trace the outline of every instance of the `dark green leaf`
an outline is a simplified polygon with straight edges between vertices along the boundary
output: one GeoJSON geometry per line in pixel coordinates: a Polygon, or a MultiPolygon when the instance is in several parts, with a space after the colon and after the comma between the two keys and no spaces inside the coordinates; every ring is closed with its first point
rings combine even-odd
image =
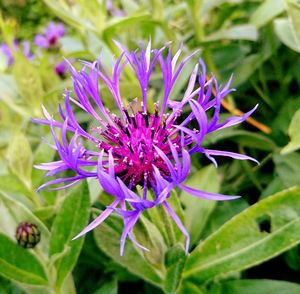
{"type": "Polygon", "coordinates": [[[35,256],[31,254],[29,250],[23,248],[18,245],[5,235],[0,233],[0,274],[10,279],[23,283],[35,285],[47,285],[47,278],[43,267],[35,256]]]}
{"type": "Polygon", "coordinates": [[[181,246],[177,245],[169,249],[166,253],[165,259],[166,271],[166,275],[164,283],[164,289],[166,293],[176,293],[176,291],[181,281],[181,277],[185,262],[186,258],[185,252],[183,248],[181,246]]]}

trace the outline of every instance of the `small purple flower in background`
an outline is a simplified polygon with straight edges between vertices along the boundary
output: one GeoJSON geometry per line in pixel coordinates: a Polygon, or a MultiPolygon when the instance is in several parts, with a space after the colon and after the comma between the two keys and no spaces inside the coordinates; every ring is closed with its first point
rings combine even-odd
{"type": "Polygon", "coordinates": [[[65,29],[64,28],[64,24],[60,23],[49,22],[49,23],[44,32],[44,34],[37,34],[34,41],[36,45],[42,48],[50,48],[56,46],[59,39],[64,36],[65,29]]]}
{"type": "Polygon", "coordinates": [[[122,10],[117,8],[113,5],[113,1],[111,0],[107,0],[106,3],[106,8],[109,13],[113,16],[118,17],[122,17],[126,16],[126,15],[125,11],[122,10]]]}
{"type": "Polygon", "coordinates": [[[58,76],[59,75],[63,80],[66,76],[67,65],[66,61],[62,61],[62,62],[57,63],[54,68],[54,70],[58,76]]]}
{"type": "MultiPolygon", "coordinates": [[[[13,54],[11,49],[6,43],[2,43],[0,46],[0,51],[6,56],[8,65],[11,66],[14,62],[13,54]]],[[[28,41],[24,41],[22,42],[21,43],[21,48],[23,49],[23,53],[25,57],[29,60],[32,60],[34,56],[33,55],[30,51],[30,45],[28,41]]],[[[18,52],[20,49],[20,45],[17,40],[14,40],[13,42],[13,46],[14,50],[18,52]]]]}
{"type": "Polygon", "coordinates": [[[73,78],[74,96],[68,90],[65,94],[65,110],[60,106],[59,111],[62,122],[55,120],[43,106],[45,119],[33,119],[37,123],[49,125],[55,144],[50,146],[56,150],[61,160],[41,164],[35,167],[49,172],[45,176],[52,176],[71,169],[74,175],[69,177],[60,177],[43,184],[39,189],[57,190],[69,187],[87,178],[96,178],[104,190],[113,197],[112,203],[90,224],[79,234],[74,239],[83,235],[98,226],[114,211],[121,215],[125,224],[121,238],[120,254],[123,254],[126,238],[128,237],[140,248],[148,250],[134,240],[132,230],[142,212],[157,205],[162,205],[186,237],[186,254],[189,247],[189,235],[181,221],[167,202],[172,190],[177,187],[196,197],[212,200],[232,200],[240,196],[229,196],[202,191],[183,185],[190,172],[191,161],[190,156],[195,153],[202,153],[217,166],[214,156],[225,156],[242,160],[256,160],[248,156],[227,151],[205,149],[201,144],[207,134],[241,123],[254,112],[257,106],[241,117],[230,117],[219,123],[219,116],[221,108],[221,100],[231,91],[230,86],[231,79],[221,88],[214,77],[206,80],[206,69],[202,59],[195,65],[181,100],[171,100],[171,91],[185,64],[192,59],[195,53],[185,58],[177,65],[181,53],[181,49],[172,57],[171,49],[166,46],[158,50],[152,50],[150,41],[145,51],[141,46],[139,53],[127,51],[122,45],[116,42],[122,53],[114,65],[111,74],[106,69],[99,60],[93,63],[83,62],[85,68],[77,72],[70,63],[69,69],[73,78]],[[129,65],[135,73],[141,87],[141,99],[135,99],[125,104],[126,100],[121,98],[119,85],[120,77],[125,65],[129,65]],[[149,81],[154,69],[159,69],[163,77],[164,96],[160,102],[152,102],[148,96],[149,81]],[[115,101],[118,110],[116,114],[105,108],[99,88],[99,81],[105,85],[115,101]],[[89,132],[80,126],[76,119],[74,107],[86,112],[94,119],[89,132]],[[94,150],[86,149],[83,140],[91,141],[94,150]],[[55,129],[61,130],[61,140],[55,132],[55,129]],[[141,187],[143,192],[139,196],[136,187],[141,187]],[[211,110],[213,116],[209,119],[206,112],[211,110]],[[185,108],[187,112],[183,118],[182,113],[185,108]],[[67,132],[73,137],[68,140],[67,132]]]}

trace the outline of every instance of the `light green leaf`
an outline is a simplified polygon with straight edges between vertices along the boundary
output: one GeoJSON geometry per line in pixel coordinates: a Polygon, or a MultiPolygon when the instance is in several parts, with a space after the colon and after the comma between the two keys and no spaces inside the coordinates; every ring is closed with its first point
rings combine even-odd
{"type": "Polygon", "coordinates": [[[57,272],[56,286],[60,288],[66,278],[70,273],[75,265],[83,244],[85,238],[80,238],[76,240],[72,241],[72,238],[76,236],[87,224],[89,216],[89,197],[87,184],[84,182],[71,189],[62,204],[52,226],[49,254],[50,257],[56,258],[55,265],[57,272]]]}
{"type": "MultiPolygon", "coordinates": [[[[187,229],[190,234],[191,240],[191,245],[196,244],[199,240],[202,232],[206,224],[208,219],[215,207],[216,202],[197,198],[183,191],[180,198],[185,208],[185,224],[187,229]]],[[[185,184],[194,188],[205,191],[218,193],[220,184],[217,171],[213,165],[209,165],[194,174],[187,180],[185,184]]]]}
{"type": "Polygon", "coordinates": [[[5,54],[1,51],[0,54],[0,72],[4,72],[7,69],[8,65],[8,60],[5,54]]]}
{"type": "Polygon", "coordinates": [[[297,48],[300,49],[300,31],[299,33],[300,25],[300,6],[298,1],[292,0],[285,0],[285,4],[287,13],[288,14],[291,26],[291,29],[297,45],[297,48]]]}
{"type": "Polygon", "coordinates": [[[293,33],[290,21],[286,18],[279,18],[274,21],[274,24],[275,32],[278,37],[281,41],[283,43],[291,49],[295,51],[300,52],[300,48],[297,42],[293,33]]]}
{"type": "Polygon", "coordinates": [[[254,280],[242,280],[228,281],[226,282],[213,284],[212,288],[207,292],[210,294],[254,294],[252,293],[259,294],[273,293],[288,294],[296,294],[300,293],[300,285],[293,283],[284,281],[272,280],[266,280],[262,279],[258,280],[252,279],[254,280]]]}
{"type": "Polygon", "coordinates": [[[41,233],[41,240],[37,247],[41,249],[46,258],[48,255],[48,249],[49,245],[50,233],[47,228],[26,206],[21,203],[9,198],[3,191],[0,195],[0,231],[3,232],[11,238],[14,239],[15,237],[15,231],[19,223],[26,221],[30,222],[38,226],[41,233]]]}
{"type": "Polygon", "coordinates": [[[285,187],[288,188],[292,186],[297,185],[300,183],[300,154],[296,152],[294,152],[284,155],[274,154],[273,158],[275,165],[275,170],[285,187]]]}
{"type": "Polygon", "coordinates": [[[15,199],[15,200],[24,204],[29,207],[33,207],[34,206],[34,202],[33,198],[35,198],[34,191],[33,191],[25,186],[23,182],[16,176],[12,174],[4,174],[6,175],[1,175],[0,187],[0,191],[2,191],[5,193],[10,195],[10,198],[15,199]]]}
{"type": "Polygon", "coordinates": [[[267,1],[262,1],[262,2],[252,15],[250,19],[250,22],[258,28],[259,28],[265,25],[278,15],[284,12],[284,0],[265,0],[267,1]]]}
{"type": "Polygon", "coordinates": [[[74,5],[70,6],[68,2],[63,0],[62,1],[56,0],[43,0],[48,7],[60,18],[68,24],[80,30],[84,30],[85,29],[90,30],[97,31],[97,27],[87,18],[83,18],[80,14],[81,10],[79,5],[74,5]]]}
{"type": "Polygon", "coordinates": [[[62,51],[66,54],[71,54],[69,53],[84,51],[84,47],[82,43],[79,38],[72,37],[68,36],[65,36],[60,39],[60,42],[62,51]]]}
{"type": "Polygon", "coordinates": [[[290,137],[290,142],[281,150],[281,154],[286,154],[296,150],[300,148],[300,134],[299,130],[300,120],[300,108],[294,115],[291,121],[290,125],[288,129],[288,134],[290,137]]]}
{"type": "Polygon", "coordinates": [[[47,285],[47,278],[43,267],[38,260],[30,251],[23,248],[18,245],[5,235],[0,233],[0,274],[7,278],[23,283],[35,285],[47,285]]]}
{"type": "Polygon", "coordinates": [[[24,104],[28,106],[29,111],[35,115],[40,115],[40,106],[43,100],[44,91],[40,74],[37,68],[27,59],[21,54],[17,54],[14,56],[15,60],[13,70],[13,75],[19,90],[22,96],[24,104]]]}
{"type": "MultiPolygon", "coordinates": [[[[33,157],[33,164],[37,165],[43,163],[52,161],[56,152],[56,150],[55,150],[49,146],[49,145],[42,141],[38,146],[34,152],[33,157]]],[[[44,177],[45,173],[39,169],[33,168],[32,171],[31,175],[33,186],[34,188],[38,188],[38,186],[42,184],[42,181],[44,181],[44,177]]],[[[50,140],[50,136],[46,136],[46,140],[50,140]]]]}
{"type": "Polygon", "coordinates": [[[9,145],[7,153],[7,157],[9,164],[10,168],[14,174],[16,174],[26,185],[29,189],[31,186],[31,181],[32,159],[32,153],[30,145],[25,135],[20,132],[14,133],[14,135],[9,145]]]}
{"type": "Polygon", "coordinates": [[[238,25],[231,27],[227,29],[222,29],[219,31],[215,32],[210,35],[206,36],[204,41],[208,41],[208,42],[221,40],[225,39],[234,40],[243,40],[256,41],[258,38],[258,34],[257,30],[255,26],[250,24],[246,24],[242,25],[238,25]]]}
{"type": "Polygon", "coordinates": [[[141,13],[122,18],[112,18],[111,20],[107,22],[106,26],[103,32],[104,39],[108,41],[109,43],[109,39],[113,37],[116,31],[121,31],[125,29],[129,29],[127,28],[131,26],[137,27],[140,23],[148,23],[154,25],[158,23],[158,22],[152,19],[151,14],[147,13],[141,13]]]}
{"type": "Polygon", "coordinates": [[[195,249],[187,260],[184,275],[185,279],[190,279],[200,284],[212,279],[217,276],[243,270],[269,259],[283,252],[296,245],[300,242],[300,192],[299,188],[293,188],[276,194],[261,201],[234,217],[208,238],[195,249]]]}
{"type": "Polygon", "coordinates": [[[18,88],[12,75],[5,74],[1,74],[0,77],[0,95],[1,99],[3,99],[3,95],[6,95],[12,97],[16,97],[18,94],[18,88]]]}
{"type": "Polygon", "coordinates": [[[153,284],[160,286],[162,282],[162,274],[156,271],[141,255],[140,250],[133,245],[131,241],[127,241],[125,248],[124,255],[120,257],[120,239],[123,226],[122,220],[118,217],[111,215],[105,222],[101,224],[98,228],[94,230],[94,235],[96,243],[101,250],[109,257],[132,273],[153,284]]]}

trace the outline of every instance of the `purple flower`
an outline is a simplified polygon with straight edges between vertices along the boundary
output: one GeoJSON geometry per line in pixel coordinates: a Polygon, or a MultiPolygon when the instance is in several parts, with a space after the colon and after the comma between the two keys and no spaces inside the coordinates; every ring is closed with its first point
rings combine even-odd
{"type": "Polygon", "coordinates": [[[112,0],[107,0],[106,3],[106,8],[109,13],[113,16],[118,17],[122,17],[126,16],[126,15],[125,11],[122,10],[115,7],[112,0]]]}
{"type": "Polygon", "coordinates": [[[256,160],[248,156],[227,151],[206,149],[201,145],[206,134],[241,123],[254,112],[257,106],[241,117],[230,117],[220,123],[219,119],[221,101],[230,91],[231,78],[224,87],[220,87],[214,77],[206,80],[206,69],[202,59],[195,65],[182,98],[178,101],[171,100],[171,91],[185,64],[192,59],[195,53],[185,58],[178,65],[181,49],[172,57],[171,50],[167,45],[159,50],[152,50],[150,41],[145,51],[141,46],[139,53],[127,51],[122,45],[116,42],[122,53],[114,65],[110,74],[99,60],[93,63],[83,62],[85,68],[78,72],[69,63],[69,69],[73,79],[74,93],[66,92],[64,110],[60,105],[59,110],[61,120],[55,120],[43,106],[45,119],[33,119],[37,123],[49,125],[55,144],[50,146],[57,150],[60,160],[35,166],[37,168],[48,171],[46,176],[53,176],[65,171],[73,171],[73,176],[56,178],[42,185],[39,189],[55,190],[69,187],[86,178],[96,178],[106,192],[112,196],[113,202],[96,219],[74,238],[78,238],[98,226],[114,211],[123,217],[124,228],[121,238],[120,254],[122,255],[127,236],[139,247],[146,249],[136,242],[132,234],[132,230],[142,212],[157,205],[162,205],[186,237],[186,253],[189,247],[189,235],[181,221],[167,202],[171,192],[176,186],[196,197],[211,200],[232,200],[240,196],[229,196],[202,191],[186,186],[184,182],[190,173],[191,155],[195,153],[202,153],[216,165],[215,156],[225,156],[242,160],[256,160]],[[125,65],[129,65],[135,73],[141,87],[141,99],[134,99],[126,104],[120,93],[120,77],[125,65]],[[161,101],[152,103],[148,95],[150,77],[155,69],[162,71],[164,95],[161,101]],[[116,103],[117,113],[113,113],[105,107],[99,87],[99,81],[105,85],[116,103]],[[74,110],[76,108],[89,114],[94,121],[88,132],[77,122],[74,110]],[[89,150],[83,141],[88,141],[95,147],[89,150]],[[61,139],[55,134],[55,129],[61,130],[61,139]],[[136,187],[142,187],[142,195],[138,194],[136,187]],[[207,115],[209,109],[212,114],[210,120],[207,115]],[[181,114],[186,109],[184,118],[181,114]],[[211,94],[214,87],[215,95],[211,94]],[[71,135],[70,141],[67,134],[71,135]],[[150,192],[154,197],[149,197],[150,192]]]}
{"type": "Polygon", "coordinates": [[[68,66],[66,62],[67,61],[63,61],[58,63],[57,63],[54,68],[54,70],[58,76],[59,75],[61,78],[65,78],[66,74],[67,66],[68,66]]]}
{"type": "Polygon", "coordinates": [[[44,32],[44,34],[40,34],[36,35],[35,40],[34,40],[36,45],[42,48],[49,48],[53,47],[57,45],[57,41],[63,36],[64,36],[64,24],[60,23],[49,22],[44,32]]]}
{"type": "MultiPolygon", "coordinates": [[[[13,54],[11,49],[6,43],[2,43],[0,46],[0,49],[7,59],[7,63],[9,66],[13,64],[14,62],[13,54]]],[[[30,45],[28,41],[23,41],[22,43],[21,41],[21,46],[23,49],[23,53],[26,58],[30,60],[34,59],[33,58],[33,54],[30,51],[30,45]]],[[[18,52],[20,50],[20,46],[17,40],[14,40],[13,45],[14,50],[18,52]]]]}

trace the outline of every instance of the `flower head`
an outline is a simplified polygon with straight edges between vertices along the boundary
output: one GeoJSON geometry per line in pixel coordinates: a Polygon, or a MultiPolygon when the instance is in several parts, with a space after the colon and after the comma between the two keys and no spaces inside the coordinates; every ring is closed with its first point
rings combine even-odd
{"type": "MultiPolygon", "coordinates": [[[[13,64],[14,63],[14,59],[13,54],[11,49],[6,43],[2,43],[0,46],[0,50],[5,56],[7,60],[7,63],[9,66],[13,64]]],[[[31,60],[33,59],[33,55],[30,51],[30,45],[28,41],[25,41],[21,42],[21,48],[22,46],[24,56],[28,59],[31,60]]],[[[20,49],[20,45],[17,40],[14,40],[13,43],[13,48],[15,51],[19,51],[20,49]]]]}
{"type": "Polygon", "coordinates": [[[37,123],[49,125],[56,145],[51,145],[58,153],[60,160],[35,166],[48,171],[47,176],[52,176],[67,170],[72,170],[74,175],[66,178],[60,177],[43,184],[39,189],[62,189],[90,177],[98,180],[102,187],[113,199],[111,205],[76,237],[80,237],[100,224],[114,211],[121,215],[124,221],[124,228],[121,238],[121,255],[123,251],[127,236],[138,246],[145,249],[133,239],[132,229],[143,211],[158,205],[162,205],[186,237],[186,253],[189,246],[189,234],[180,220],[167,202],[172,190],[177,187],[196,197],[212,200],[232,200],[240,196],[228,196],[197,190],[183,184],[190,172],[191,154],[202,153],[216,165],[215,156],[226,156],[242,160],[256,160],[248,156],[227,151],[206,149],[201,145],[206,134],[241,123],[254,111],[257,107],[240,117],[230,117],[219,123],[219,116],[221,108],[221,101],[230,91],[230,81],[221,89],[214,77],[207,80],[205,64],[201,60],[195,65],[182,98],[176,101],[171,99],[171,91],[185,64],[191,60],[195,53],[178,62],[181,53],[181,49],[172,57],[171,48],[166,46],[158,50],[152,50],[150,41],[145,51],[142,46],[139,52],[130,52],[120,44],[116,42],[122,53],[114,65],[110,74],[99,60],[93,63],[83,62],[85,68],[77,72],[70,63],[69,69],[73,79],[74,91],[72,95],[68,90],[65,94],[65,108],[59,107],[61,121],[56,120],[43,108],[45,119],[33,119],[37,123]],[[141,98],[136,98],[126,104],[120,93],[120,77],[126,64],[132,68],[140,84],[141,98]],[[152,102],[148,96],[149,82],[152,74],[155,69],[162,71],[164,95],[160,102],[152,102]],[[99,87],[99,81],[105,85],[115,101],[117,113],[113,113],[105,107],[99,87]],[[94,119],[94,123],[87,132],[76,120],[74,107],[87,113],[94,119]],[[85,140],[90,141],[94,147],[93,151],[84,145],[85,140]],[[61,140],[56,136],[55,129],[61,129],[61,140]],[[142,195],[138,194],[136,187],[142,187],[142,195]],[[212,115],[209,120],[207,110],[212,110],[212,115]],[[67,133],[71,133],[72,137],[68,142],[67,133]],[[149,197],[150,192],[153,196],[149,197]]]}
{"type": "Polygon", "coordinates": [[[43,48],[50,48],[56,46],[59,39],[64,36],[64,24],[60,23],[49,22],[46,28],[45,29],[44,34],[39,34],[35,36],[35,44],[40,47],[43,48]]]}

